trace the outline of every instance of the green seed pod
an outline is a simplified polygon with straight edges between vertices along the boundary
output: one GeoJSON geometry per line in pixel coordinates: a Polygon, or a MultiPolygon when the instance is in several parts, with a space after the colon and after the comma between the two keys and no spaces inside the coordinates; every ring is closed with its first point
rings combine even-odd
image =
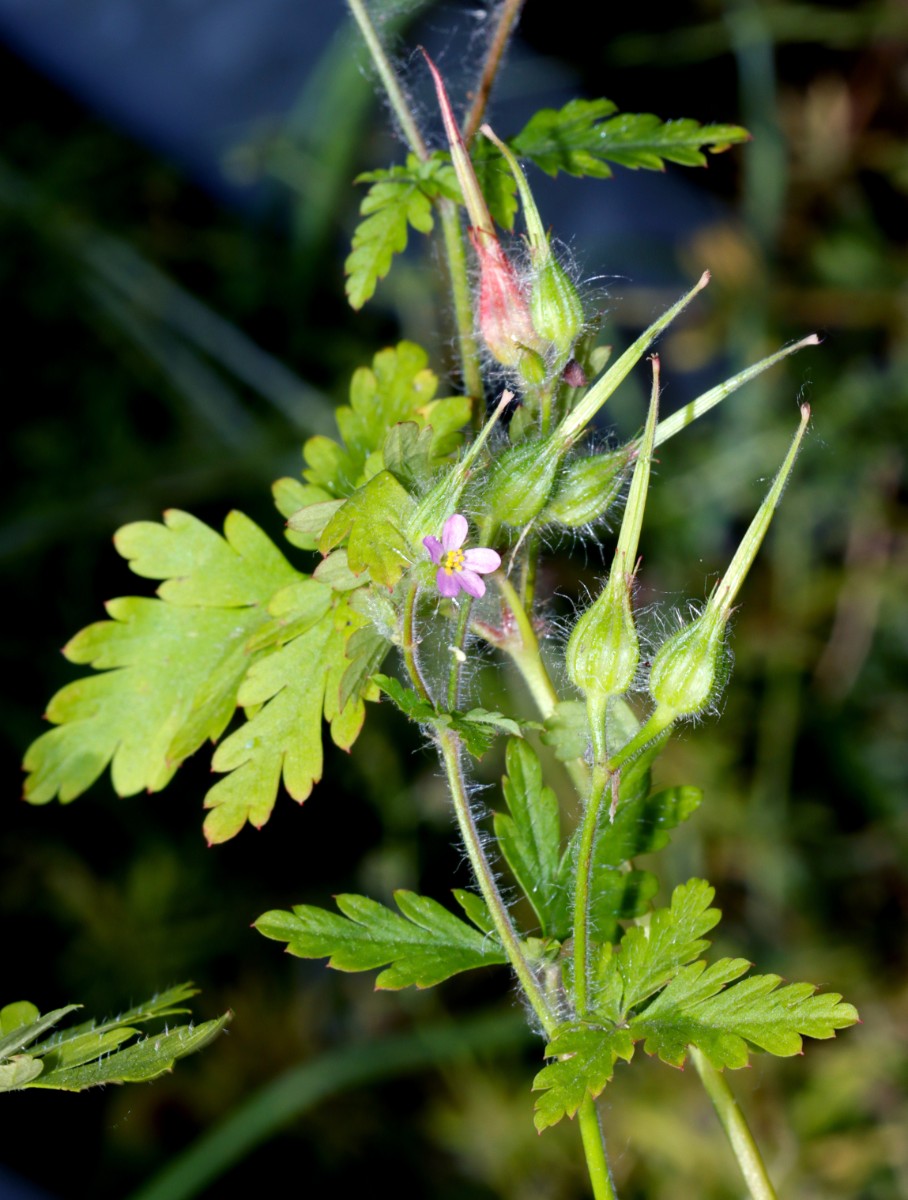
{"type": "Polygon", "coordinates": [[[649,685],[650,692],[659,707],[677,717],[698,715],[706,710],[722,692],[730,672],[730,658],[725,645],[726,615],[708,606],[702,616],[667,639],[659,649],[652,664],[649,685]]]}
{"type": "Polygon", "coordinates": [[[572,282],[549,251],[537,257],[537,269],[531,290],[530,311],[534,329],[540,337],[554,346],[559,366],[567,360],[583,327],[584,315],[580,298],[572,282]]]}
{"type": "Polygon", "coordinates": [[[553,493],[541,516],[542,521],[549,524],[557,524],[570,528],[579,528],[601,517],[619,497],[630,461],[630,454],[627,446],[605,454],[575,458],[567,463],[557,479],[553,493]]]}
{"type": "Polygon", "coordinates": [[[482,505],[496,523],[514,527],[525,526],[535,519],[545,508],[552,491],[563,451],[551,438],[518,443],[508,449],[495,460],[488,484],[482,491],[482,505]]]}
{"type": "Polygon", "coordinates": [[[571,681],[591,699],[600,697],[603,705],[610,697],[626,693],[632,686],[639,659],[639,644],[630,602],[630,578],[623,571],[614,570],[600,596],[576,623],[569,639],[566,654],[566,668],[571,681]]]}

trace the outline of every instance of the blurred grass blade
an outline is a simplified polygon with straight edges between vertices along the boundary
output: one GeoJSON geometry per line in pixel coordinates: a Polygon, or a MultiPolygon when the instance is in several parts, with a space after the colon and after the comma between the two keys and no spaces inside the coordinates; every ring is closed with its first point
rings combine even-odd
{"type": "Polygon", "coordinates": [[[401,1076],[478,1053],[520,1046],[530,1036],[520,1014],[496,1014],[426,1028],[382,1040],[346,1046],[290,1070],[265,1087],[173,1161],[164,1170],[130,1196],[127,1200],[184,1200],[196,1196],[257,1147],[328,1096],[359,1086],[401,1076]]]}
{"type": "Polygon", "coordinates": [[[138,307],[127,302],[102,281],[89,279],[85,284],[86,291],[108,320],[152,361],[175,390],[187,401],[196,414],[225,446],[234,451],[247,450],[258,435],[257,423],[243,408],[235,391],[188,346],[172,336],[166,329],[146,317],[138,307]]]}
{"type": "MultiPolygon", "coordinates": [[[[123,240],[100,232],[87,223],[65,216],[27,179],[0,161],[0,205],[17,213],[41,235],[59,246],[89,272],[83,283],[89,290],[99,278],[119,301],[142,313],[148,321],[168,328],[196,350],[202,352],[227,374],[251,388],[300,430],[310,434],[334,432],[334,408],[329,399],[248,338],[239,328],[197,299],[123,240]]],[[[146,334],[136,339],[137,324],[127,327],[127,317],[111,312],[108,304],[106,312],[160,366],[162,346],[151,352],[146,334]]]]}

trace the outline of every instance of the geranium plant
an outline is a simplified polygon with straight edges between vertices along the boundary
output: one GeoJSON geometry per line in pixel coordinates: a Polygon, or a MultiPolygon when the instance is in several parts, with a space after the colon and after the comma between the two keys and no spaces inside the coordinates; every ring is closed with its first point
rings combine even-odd
{"type": "MultiPolygon", "coordinates": [[[[703,797],[694,785],[652,789],[652,765],[681,725],[713,714],[729,674],[729,621],[794,466],[811,414],[803,404],[786,457],[723,576],[694,615],[653,645],[634,607],[653,455],[694,420],[786,356],[819,340],[813,334],[772,354],[661,419],[657,338],[709,283],[708,272],[613,361],[597,343],[597,318],[560,258],[534,201],[521,160],[549,172],[608,177],[613,169],[693,165],[748,137],[743,128],[622,113],[607,99],[578,100],[539,113],[506,140],[484,122],[486,99],[520,3],[503,4],[473,107],[459,122],[439,71],[427,58],[446,140],[430,151],[362,0],[349,0],[409,149],[404,163],[360,177],[369,186],[346,268],[349,301],[357,309],[368,301],[410,236],[440,229],[457,335],[457,384],[445,395],[424,349],[407,341],[381,351],[352,377],[349,405],[337,411],[338,438],[313,437],[305,444],[302,476],[278,480],[274,492],[290,546],[282,549],[244,515],[231,512],[222,535],[183,511],[121,528],[115,545],[137,576],[161,581],[156,598],[121,598],[65,648],[68,657],[97,671],[65,687],[48,706],[52,727],[27,752],[27,796],[34,804],[75,799],[109,767],[120,795],[159,790],[206,740],[216,742],[204,830],[212,845],[266,823],[281,789],[302,803],[322,778],[324,725],[336,746],[352,748],[373,704],[387,701],[420,727],[440,762],[475,887],[453,890],[454,908],[405,890],[395,893],[396,911],[363,895],[339,894],[335,910],[308,906],[263,914],[256,928],[294,953],[345,971],[379,971],[378,988],[431,987],[461,972],[497,965],[510,971],[541,1041],[534,1087],[537,1128],[576,1117],[596,1200],[615,1196],[596,1099],[640,1049],[676,1068],[691,1058],[722,1121],[753,1197],[771,1197],[772,1185],[726,1079],[756,1051],[796,1055],[805,1036],[826,1039],[858,1018],[837,994],[751,972],[745,959],[704,957],[719,917],[711,884],[696,877],[676,886],[666,907],[653,907],[658,880],[635,861],[667,845],[673,829],[695,815],[703,797]],[[552,636],[538,582],[541,557],[564,533],[575,541],[613,539],[607,576],[587,579],[590,598],[562,636],[552,636]],[[603,452],[590,436],[597,415],[633,369],[650,371],[650,402],[637,437],[603,452]],[[505,771],[492,820],[470,793],[474,762],[503,742],[505,771]],[[506,705],[488,706],[470,661],[485,653],[512,664],[515,689],[506,705]],[[576,790],[579,821],[567,828],[547,770],[557,759],[576,790]],[[517,922],[511,901],[523,895],[533,922],[517,922]],[[525,244],[512,239],[519,210],[525,244]]],[[[660,455],[670,478],[671,452],[660,455]]]]}

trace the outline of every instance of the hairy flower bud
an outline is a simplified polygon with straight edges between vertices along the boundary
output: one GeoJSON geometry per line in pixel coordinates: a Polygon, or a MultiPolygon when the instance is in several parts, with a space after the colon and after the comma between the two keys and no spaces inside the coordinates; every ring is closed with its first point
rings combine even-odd
{"type": "Polygon", "coordinates": [[[513,175],[521,198],[534,274],[530,300],[530,312],[536,334],[554,350],[555,366],[559,371],[566,363],[585,322],[579,296],[573,284],[552,253],[549,238],[544,229],[532,194],[522,169],[508,146],[497,137],[488,125],[482,125],[481,132],[499,148],[513,175]]]}
{"type": "Polygon", "coordinates": [[[543,256],[534,257],[535,270],[530,297],[530,310],[533,326],[538,336],[553,346],[556,354],[556,364],[560,369],[569,359],[575,343],[583,328],[584,318],[583,310],[577,290],[550,250],[543,256]]]}
{"type": "Polygon", "coordinates": [[[525,297],[513,266],[507,258],[493,232],[484,229],[470,228],[470,238],[479,259],[480,277],[478,320],[480,333],[489,351],[498,362],[509,368],[520,368],[526,358],[531,375],[535,366],[534,357],[541,360],[539,342],[534,329],[525,297]]]}
{"type": "Polygon", "coordinates": [[[631,607],[630,594],[633,576],[616,567],[596,602],[577,621],[569,639],[566,654],[566,668],[571,681],[589,697],[598,695],[604,704],[610,696],[623,695],[632,686],[639,659],[639,644],[631,607]]]}
{"type": "Polygon", "coordinates": [[[549,524],[558,524],[568,528],[580,528],[600,518],[619,497],[630,460],[630,447],[623,447],[610,453],[575,458],[566,464],[556,481],[554,490],[541,516],[542,521],[549,524]]]}
{"type": "Polygon", "coordinates": [[[713,591],[701,616],[668,639],[660,648],[652,664],[649,689],[657,705],[654,717],[663,723],[685,716],[694,716],[706,710],[722,690],[729,674],[730,658],[725,647],[726,628],[738,593],[767,531],[795,461],[810,415],[809,405],[801,405],[801,421],[785,460],[722,578],[713,591]]]}
{"type": "Polygon", "coordinates": [[[492,356],[504,366],[520,370],[527,382],[540,382],[545,373],[541,344],[533,326],[527,299],[513,266],[504,253],[495,233],[492,219],[454,115],[440,74],[427,54],[426,60],[433,78],[457,178],[470,220],[469,235],[479,261],[480,283],[478,306],[479,331],[492,356]]]}
{"type": "Polygon", "coordinates": [[[651,668],[649,690],[657,705],[672,713],[674,717],[695,716],[705,711],[721,693],[730,672],[730,657],[725,647],[725,621],[720,613],[707,609],[701,617],[667,639],[657,652],[651,668]]]}
{"type": "Polygon", "coordinates": [[[483,491],[483,506],[497,525],[517,527],[529,524],[543,511],[551,494],[563,452],[557,443],[548,438],[520,443],[510,447],[494,461],[488,484],[483,491]]]}

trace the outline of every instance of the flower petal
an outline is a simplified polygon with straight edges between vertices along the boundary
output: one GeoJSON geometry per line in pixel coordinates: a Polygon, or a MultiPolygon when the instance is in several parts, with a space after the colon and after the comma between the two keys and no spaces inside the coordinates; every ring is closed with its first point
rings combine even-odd
{"type": "Polygon", "coordinates": [[[486,588],[484,583],[480,576],[469,570],[461,570],[456,577],[462,589],[475,598],[481,597],[485,594],[486,588]]]}
{"type": "Polygon", "coordinates": [[[492,549],[479,547],[465,551],[464,567],[470,571],[485,574],[496,570],[501,564],[500,555],[492,549]]]}
{"type": "Polygon", "coordinates": [[[448,574],[444,568],[440,568],[436,575],[436,583],[439,591],[442,596],[450,598],[455,596],[459,593],[461,586],[461,576],[457,574],[448,574]]]}
{"type": "Polygon", "coordinates": [[[445,552],[459,549],[466,539],[468,531],[468,524],[465,518],[460,514],[455,513],[445,521],[442,534],[442,545],[445,552]]]}
{"type": "Polygon", "coordinates": [[[433,536],[428,536],[423,539],[423,543],[430,556],[431,560],[436,564],[440,562],[443,551],[442,543],[438,539],[433,536]]]}

